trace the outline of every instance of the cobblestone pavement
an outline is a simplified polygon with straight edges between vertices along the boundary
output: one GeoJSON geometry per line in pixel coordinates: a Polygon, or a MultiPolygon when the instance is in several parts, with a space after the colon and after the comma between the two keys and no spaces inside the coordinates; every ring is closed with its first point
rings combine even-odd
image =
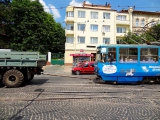
{"type": "Polygon", "coordinates": [[[16,88],[0,88],[0,116],[1,120],[160,120],[160,84],[133,85],[114,85],[95,80],[65,77],[44,75],[40,75],[42,76],[37,76],[32,80],[30,84],[22,87],[16,88]]]}

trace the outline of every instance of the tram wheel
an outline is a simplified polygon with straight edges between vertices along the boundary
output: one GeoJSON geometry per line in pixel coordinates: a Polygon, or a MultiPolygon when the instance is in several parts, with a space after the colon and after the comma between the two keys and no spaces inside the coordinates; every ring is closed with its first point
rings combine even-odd
{"type": "Polygon", "coordinates": [[[160,77],[156,77],[156,81],[154,82],[159,83],[160,83],[160,77]]]}
{"type": "Polygon", "coordinates": [[[142,85],[144,84],[147,79],[145,76],[142,80],[142,81],[137,82],[142,85]]]}
{"type": "Polygon", "coordinates": [[[115,85],[118,83],[116,81],[112,83],[115,85]]]}

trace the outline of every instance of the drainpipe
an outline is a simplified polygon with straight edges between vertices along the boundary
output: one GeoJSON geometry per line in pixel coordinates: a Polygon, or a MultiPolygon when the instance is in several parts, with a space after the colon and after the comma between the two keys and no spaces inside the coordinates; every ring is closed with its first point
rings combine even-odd
{"type": "Polygon", "coordinates": [[[128,10],[129,16],[130,28],[131,33],[132,31],[132,16],[133,8],[131,6],[128,10]]]}

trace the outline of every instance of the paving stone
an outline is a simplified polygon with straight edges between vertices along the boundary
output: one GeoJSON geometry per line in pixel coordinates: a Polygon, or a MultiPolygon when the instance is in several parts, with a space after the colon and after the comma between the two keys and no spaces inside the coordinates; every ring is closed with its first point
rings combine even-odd
{"type": "Polygon", "coordinates": [[[43,75],[40,77],[35,77],[31,82],[31,83],[25,86],[17,88],[6,88],[4,87],[0,88],[0,118],[3,120],[147,120],[159,120],[160,116],[160,84],[156,84],[136,85],[117,85],[107,84],[103,82],[101,83],[96,83],[88,79],[71,78],[67,77],[51,76],[43,75]]]}

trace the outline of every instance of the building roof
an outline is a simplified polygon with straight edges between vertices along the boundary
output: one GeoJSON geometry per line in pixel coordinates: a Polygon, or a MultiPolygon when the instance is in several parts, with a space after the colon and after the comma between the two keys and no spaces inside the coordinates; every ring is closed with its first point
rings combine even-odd
{"type": "Polygon", "coordinates": [[[116,10],[111,9],[111,5],[106,3],[106,5],[101,5],[87,4],[84,0],[82,7],[73,7],[76,8],[89,9],[103,10],[112,11],[118,11],[116,10]]]}
{"type": "Polygon", "coordinates": [[[149,45],[147,44],[114,44],[104,45],[100,45],[96,47],[139,47],[137,46],[144,47],[151,47],[149,48],[154,47],[158,47],[156,46],[160,47],[159,44],[159,42],[152,42],[154,43],[149,45]]]}
{"type": "MultiPolygon", "coordinates": [[[[160,15],[160,12],[158,11],[155,12],[147,11],[134,10],[133,13],[134,14],[145,14],[156,15],[160,15]]],[[[128,13],[128,10],[122,10],[120,11],[118,12],[120,13],[128,13]]]]}
{"type": "Polygon", "coordinates": [[[93,8],[81,7],[73,7],[75,8],[86,9],[90,9],[99,10],[112,11],[116,11],[118,10],[109,9],[105,9],[97,8],[93,8]]]}

